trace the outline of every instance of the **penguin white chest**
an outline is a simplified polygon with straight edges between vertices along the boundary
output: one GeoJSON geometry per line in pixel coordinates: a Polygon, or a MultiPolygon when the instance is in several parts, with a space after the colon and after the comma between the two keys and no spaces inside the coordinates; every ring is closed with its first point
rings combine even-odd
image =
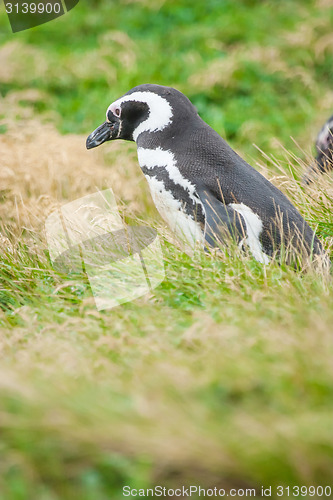
{"type": "Polygon", "coordinates": [[[203,245],[204,237],[203,232],[199,223],[184,211],[184,202],[177,198],[176,194],[166,187],[166,183],[162,178],[169,179],[186,191],[194,203],[198,203],[194,195],[194,188],[187,179],[183,177],[176,166],[173,154],[169,151],[158,148],[154,150],[138,148],[138,155],[139,163],[146,177],[154,203],[161,216],[169,226],[172,231],[176,233],[177,237],[188,245],[192,250],[198,241],[203,245]],[[156,169],[160,174],[158,179],[155,173],[156,169]]]}

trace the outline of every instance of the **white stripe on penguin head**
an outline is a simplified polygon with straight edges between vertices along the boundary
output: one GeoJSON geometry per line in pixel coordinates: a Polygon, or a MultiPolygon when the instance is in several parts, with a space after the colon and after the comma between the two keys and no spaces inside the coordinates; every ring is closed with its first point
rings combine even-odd
{"type": "Polygon", "coordinates": [[[141,123],[139,125],[133,132],[133,138],[136,142],[138,137],[141,133],[146,131],[151,132],[160,131],[162,130],[171,123],[171,119],[173,115],[171,106],[167,100],[157,94],[147,91],[142,92],[135,92],[129,95],[125,95],[124,97],[120,98],[109,106],[107,113],[110,109],[111,113],[116,107],[121,106],[121,103],[133,101],[146,103],[149,108],[149,115],[147,119],[141,123]]]}

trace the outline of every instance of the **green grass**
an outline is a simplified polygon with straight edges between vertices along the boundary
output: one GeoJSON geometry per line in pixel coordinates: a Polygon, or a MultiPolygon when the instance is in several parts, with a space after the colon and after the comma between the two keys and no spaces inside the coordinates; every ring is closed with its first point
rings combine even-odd
{"type": "Polygon", "coordinates": [[[149,2],[132,2],[112,1],[89,2],[81,0],[79,5],[67,15],[37,28],[11,35],[8,22],[3,14],[0,18],[1,33],[0,42],[24,44],[13,49],[12,60],[20,62],[9,86],[5,81],[0,88],[3,95],[12,89],[36,88],[45,92],[38,108],[55,110],[59,114],[58,125],[63,132],[87,133],[103,118],[107,105],[135,85],[148,82],[176,86],[192,100],[206,120],[244,153],[253,153],[252,142],[267,150],[273,137],[277,138],[290,149],[294,148],[289,136],[295,137],[306,149],[310,146],[317,128],[330,112],[330,95],[333,82],[332,68],[333,60],[330,37],[333,16],[331,8],[324,8],[314,1],[285,0],[280,2],[259,2],[207,0],[204,4],[193,5],[189,0],[164,2],[159,6],[149,2]]]}
{"type": "Polygon", "coordinates": [[[7,302],[2,318],[2,480],[3,498],[122,498],[121,490],[125,484],[135,488],[199,484],[206,487],[236,488],[287,485],[331,485],[332,447],[332,362],[331,326],[333,319],[331,281],[315,274],[302,275],[274,263],[266,269],[252,260],[231,254],[218,258],[200,254],[191,259],[164,242],[166,279],[151,295],[109,311],[97,313],[84,276],[59,277],[41,255],[27,255],[27,249],[18,249],[16,268],[10,254],[12,278],[5,274],[7,302]]]}
{"type": "Polygon", "coordinates": [[[332,460],[333,371],[332,364],[333,285],[331,277],[314,271],[302,273],[274,262],[265,267],[233,248],[219,255],[197,253],[192,259],[175,246],[155,211],[139,170],[133,145],[112,144],[91,152],[84,151],[84,137],[102,121],[107,105],[135,85],[150,82],[175,86],[188,95],[204,118],[241,153],[285,191],[331,252],[333,232],[333,197],[331,177],[325,176],[304,191],[297,181],[311,159],[313,138],[332,110],[333,61],[332,8],[326,0],[224,1],[113,2],[81,1],[78,6],[62,18],[35,29],[12,35],[2,5],[0,15],[0,181],[1,255],[0,278],[0,500],[121,500],[123,485],[147,489],[159,484],[171,488],[194,484],[209,488],[250,488],[273,487],[272,498],[278,498],[276,486],[332,486],[332,460]],[[98,312],[85,273],[62,275],[52,268],[43,231],[45,219],[55,206],[108,187],[114,189],[121,212],[128,223],[147,224],[159,230],[167,277],[152,293],[114,309],[98,312]]]}

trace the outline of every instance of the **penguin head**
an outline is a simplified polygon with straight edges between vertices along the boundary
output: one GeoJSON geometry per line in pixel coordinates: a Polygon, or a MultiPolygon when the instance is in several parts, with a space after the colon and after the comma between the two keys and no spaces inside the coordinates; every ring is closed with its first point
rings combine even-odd
{"type": "Polygon", "coordinates": [[[309,167],[302,180],[302,185],[307,185],[311,183],[314,179],[317,174],[323,173],[333,169],[333,114],[325,124],[320,131],[317,137],[315,146],[317,153],[315,160],[309,167]]]}
{"type": "Polygon", "coordinates": [[[316,142],[316,146],[317,154],[316,161],[320,170],[325,171],[333,168],[333,116],[331,116],[319,133],[316,142]]]}
{"type": "MultiPolygon", "coordinates": [[[[177,129],[186,123],[190,116],[197,116],[197,111],[187,97],[177,90],[170,87],[150,84],[145,84],[135,87],[111,104],[106,111],[106,121],[90,134],[86,142],[87,149],[94,148],[107,141],[118,139],[122,139],[132,141],[137,141],[138,137],[143,133],[152,133],[162,131],[167,131],[170,125],[177,122],[177,129]]],[[[173,134],[178,131],[173,129],[173,134]]]]}

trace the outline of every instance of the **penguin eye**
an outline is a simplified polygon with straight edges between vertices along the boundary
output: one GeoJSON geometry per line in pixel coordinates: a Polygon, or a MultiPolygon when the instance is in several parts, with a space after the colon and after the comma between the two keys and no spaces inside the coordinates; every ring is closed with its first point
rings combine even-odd
{"type": "Polygon", "coordinates": [[[114,121],[114,116],[118,117],[119,118],[121,114],[121,107],[114,104],[110,105],[107,111],[107,120],[110,122],[114,121]]]}

